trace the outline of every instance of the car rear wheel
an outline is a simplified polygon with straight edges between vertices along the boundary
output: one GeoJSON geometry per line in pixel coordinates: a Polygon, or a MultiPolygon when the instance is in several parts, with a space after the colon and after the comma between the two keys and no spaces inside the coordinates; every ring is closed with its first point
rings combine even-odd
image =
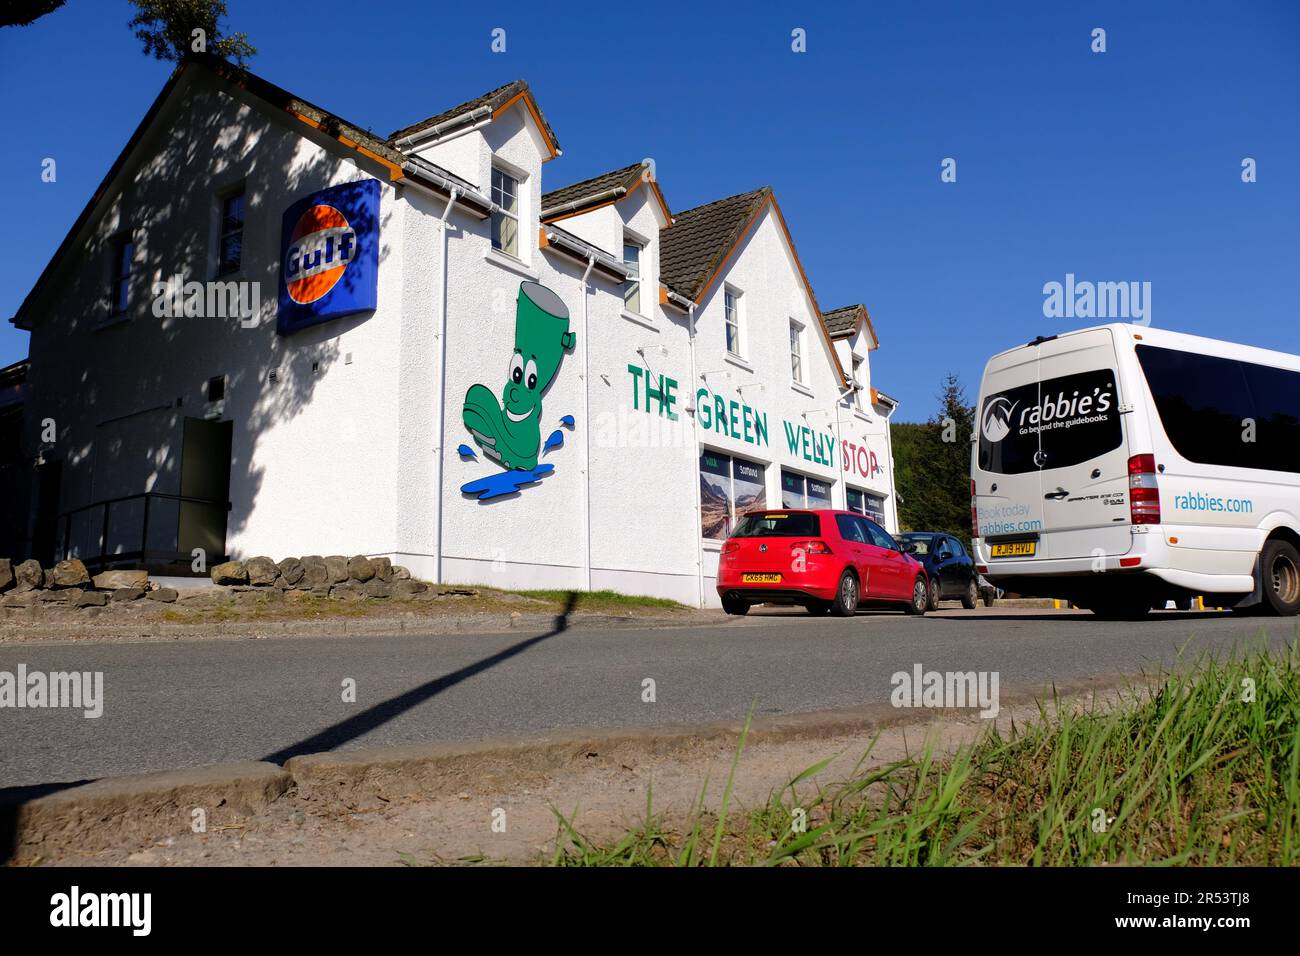
{"type": "Polygon", "coordinates": [[[859,582],[853,571],[847,569],[842,573],[837,590],[836,596],[832,603],[831,610],[836,616],[850,616],[855,615],[859,601],[859,582]]]}
{"type": "Polygon", "coordinates": [[[1289,541],[1273,540],[1266,543],[1261,556],[1261,571],[1263,579],[1264,602],[1271,613],[1281,616],[1293,616],[1300,612],[1300,552],[1289,541]]]}
{"type": "Polygon", "coordinates": [[[926,582],[922,577],[918,576],[914,583],[911,600],[906,606],[906,614],[920,616],[925,614],[928,606],[928,590],[926,582]]]}
{"type": "Polygon", "coordinates": [[[733,599],[722,599],[722,606],[725,614],[742,616],[748,613],[750,606],[749,602],[733,599]]]}
{"type": "Polygon", "coordinates": [[[973,578],[968,581],[967,589],[961,600],[963,608],[969,610],[974,609],[977,605],[979,598],[979,589],[976,581],[973,578]]]}
{"type": "Polygon", "coordinates": [[[935,578],[930,578],[927,591],[927,611],[937,611],[941,598],[941,591],[940,582],[935,578]]]}

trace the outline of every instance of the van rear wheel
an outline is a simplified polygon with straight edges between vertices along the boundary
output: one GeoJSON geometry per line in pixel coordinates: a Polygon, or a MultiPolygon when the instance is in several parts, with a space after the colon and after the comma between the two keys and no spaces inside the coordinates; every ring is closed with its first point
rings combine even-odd
{"type": "Polygon", "coordinates": [[[1281,616],[1293,616],[1300,612],[1300,553],[1295,546],[1284,540],[1274,540],[1267,542],[1261,554],[1261,570],[1263,581],[1264,603],[1273,614],[1281,616]]]}

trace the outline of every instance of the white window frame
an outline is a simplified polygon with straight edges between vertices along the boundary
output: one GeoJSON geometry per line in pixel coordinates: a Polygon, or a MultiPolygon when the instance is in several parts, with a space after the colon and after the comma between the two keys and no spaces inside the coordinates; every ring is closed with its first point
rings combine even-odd
{"type": "Polygon", "coordinates": [[[625,266],[635,263],[635,275],[626,280],[623,291],[624,310],[633,315],[644,317],[643,296],[645,275],[644,270],[645,254],[649,244],[634,234],[625,233],[624,240],[623,261],[625,266]],[[635,248],[637,252],[636,260],[628,260],[628,248],[635,248]]]}
{"type": "Polygon", "coordinates": [[[856,355],[851,355],[851,377],[855,388],[853,394],[854,407],[859,410],[862,410],[862,383],[859,378],[858,372],[865,360],[856,355]]]}
{"type": "Polygon", "coordinates": [[[792,317],[789,322],[790,336],[791,370],[792,382],[801,385],[805,385],[803,373],[804,369],[803,352],[804,325],[792,317]]]}
{"type": "Polygon", "coordinates": [[[724,319],[724,344],[727,354],[739,358],[743,358],[744,340],[743,336],[744,316],[743,295],[742,291],[729,285],[725,285],[723,301],[724,319]],[[734,327],[735,331],[734,341],[735,349],[731,347],[731,337],[727,331],[734,327]]]}
{"type": "Polygon", "coordinates": [[[248,206],[246,185],[241,183],[217,194],[215,267],[213,273],[215,278],[222,278],[243,272],[243,235],[246,227],[248,206]],[[226,237],[237,233],[240,237],[240,254],[238,264],[232,269],[222,271],[223,244],[226,237]],[[225,226],[225,217],[226,203],[238,197],[243,197],[243,210],[238,229],[227,230],[225,226]]]}
{"type": "Polygon", "coordinates": [[[523,187],[525,180],[516,171],[501,164],[493,162],[491,170],[491,181],[490,188],[492,204],[489,229],[491,247],[494,251],[520,261],[524,261],[522,253],[523,187]],[[514,184],[513,196],[515,209],[512,213],[497,201],[498,193],[505,194],[504,188],[498,190],[497,179],[498,175],[514,184]],[[514,241],[514,251],[498,244],[496,237],[502,232],[498,224],[504,219],[512,220],[515,226],[514,241]]]}

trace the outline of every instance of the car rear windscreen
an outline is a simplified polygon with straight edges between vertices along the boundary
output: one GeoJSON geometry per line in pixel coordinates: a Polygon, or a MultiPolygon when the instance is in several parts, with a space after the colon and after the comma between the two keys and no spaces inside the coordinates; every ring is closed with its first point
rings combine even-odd
{"type": "Polygon", "coordinates": [[[1080,464],[1116,449],[1123,441],[1114,370],[1100,369],[1025,384],[987,397],[980,413],[978,459],[980,468],[993,473],[1016,474],[1080,464]]]}
{"type": "Polygon", "coordinates": [[[810,513],[772,512],[747,515],[740,519],[731,537],[815,537],[821,535],[819,515],[810,513]]]}

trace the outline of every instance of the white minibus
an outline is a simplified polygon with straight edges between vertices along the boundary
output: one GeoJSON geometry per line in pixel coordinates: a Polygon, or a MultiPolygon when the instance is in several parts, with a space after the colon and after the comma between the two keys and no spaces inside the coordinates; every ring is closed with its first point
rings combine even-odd
{"type": "Polygon", "coordinates": [[[997,587],[1024,595],[1066,599],[1103,617],[1136,618],[1172,599],[1182,608],[1199,595],[1208,605],[1294,616],[1300,604],[1300,356],[1131,324],[1113,324],[1040,338],[990,358],[981,382],[972,447],[972,536],[978,571],[997,587]]]}

